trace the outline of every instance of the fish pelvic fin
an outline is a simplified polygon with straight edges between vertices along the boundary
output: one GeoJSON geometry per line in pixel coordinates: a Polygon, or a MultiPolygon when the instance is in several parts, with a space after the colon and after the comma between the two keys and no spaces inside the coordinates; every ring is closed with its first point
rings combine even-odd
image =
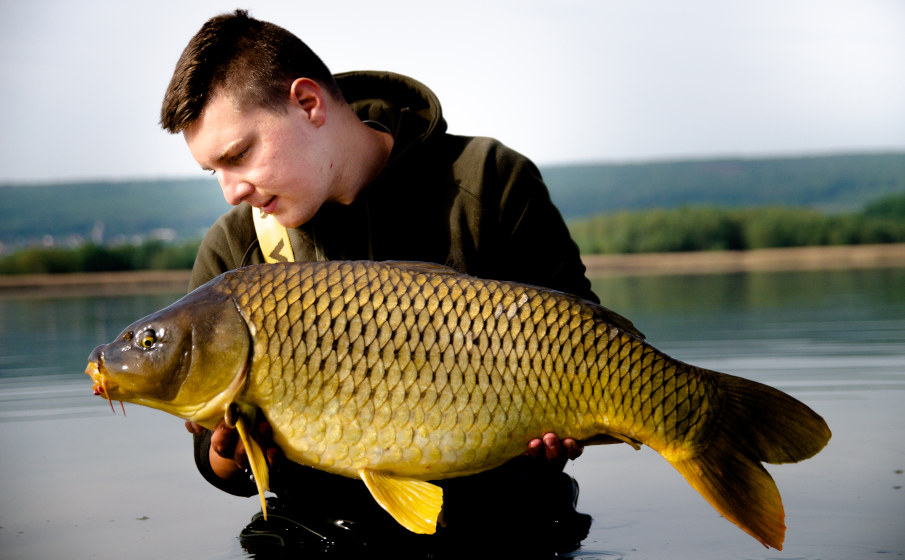
{"type": "Polygon", "coordinates": [[[257,489],[262,509],[262,513],[265,520],[267,520],[267,511],[265,491],[269,490],[269,471],[266,458],[261,447],[250,435],[244,417],[240,416],[235,419],[235,425],[245,449],[257,489]]]}
{"type": "Polygon", "coordinates": [[[692,455],[679,454],[671,463],[700,494],[720,513],[766,546],[781,550],[785,534],[784,513],[781,497],[774,481],[761,463],[782,463],[797,462],[811,457],[823,449],[832,435],[825,421],[805,404],[781,391],[759,383],[730,375],[708,372],[715,376],[718,385],[719,399],[723,407],[714,420],[708,441],[692,455]]]}
{"type": "Polygon", "coordinates": [[[389,513],[397,522],[410,531],[421,534],[435,534],[443,502],[443,489],[429,482],[413,478],[396,476],[383,471],[367,469],[361,469],[358,474],[379,505],[389,513]]]}

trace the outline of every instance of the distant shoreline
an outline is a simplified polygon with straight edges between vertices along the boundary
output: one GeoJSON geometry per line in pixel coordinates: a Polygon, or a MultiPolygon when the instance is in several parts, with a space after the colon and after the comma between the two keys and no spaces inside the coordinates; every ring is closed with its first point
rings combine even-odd
{"type": "Polygon", "coordinates": [[[172,293],[187,292],[191,272],[187,270],[169,270],[167,271],[136,271],[54,274],[14,275],[0,275],[0,297],[20,297],[37,296],[41,297],[110,295],[111,296],[141,294],[172,293]]]}
{"type": "Polygon", "coordinates": [[[585,255],[583,259],[590,276],[682,275],[763,271],[786,271],[905,267],[905,244],[877,244],[871,245],[827,246],[762,249],[746,251],[710,251],[675,253],[627,254],[612,255],[585,255]]]}
{"type": "MultiPolygon", "coordinates": [[[[818,270],[905,267],[905,244],[781,248],[746,251],[632,254],[608,255],[585,255],[583,259],[590,277],[611,276],[678,275],[765,271],[818,270]]],[[[187,289],[191,272],[187,270],[168,271],[141,271],[0,276],[0,297],[44,297],[184,293],[187,289]]]]}

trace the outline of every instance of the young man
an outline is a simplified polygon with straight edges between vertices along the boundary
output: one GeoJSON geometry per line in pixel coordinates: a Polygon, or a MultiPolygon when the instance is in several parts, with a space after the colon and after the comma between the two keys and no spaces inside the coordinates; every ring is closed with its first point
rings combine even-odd
{"type": "MultiPolygon", "coordinates": [[[[472,275],[546,286],[596,301],[576,247],[534,164],[494,140],[448,135],[438,100],[427,87],[409,78],[386,72],[354,72],[335,76],[301,40],[278,26],[250,18],[244,10],[210,19],[189,43],[178,62],[162,106],[161,125],[170,133],[182,133],[196,162],[217,176],[226,200],[237,207],[220,218],[204,238],[192,273],[192,289],[228,270],[265,261],[265,251],[273,260],[413,260],[441,263],[472,275]],[[255,226],[255,213],[260,222],[275,221],[285,229],[285,244],[264,246],[255,226]]],[[[570,478],[560,473],[567,457],[578,457],[580,446],[549,434],[530,443],[528,455],[549,460],[516,459],[496,471],[446,482],[444,518],[448,530],[494,522],[504,513],[486,514],[488,504],[477,504],[479,497],[508,501],[514,511],[528,512],[540,530],[561,530],[577,520],[587,530],[587,520],[573,510],[576,491],[570,478]]],[[[307,506],[291,514],[315,525],[314,516],[346,520],[342,527],[372,523],[382,516],[361,483],[284,462],[268,437],[268,426],[262,422],[257,431],[273,464],[272,486],[282,502],[307,506]]],[[[234,432],[222,426],[212,433],[188,423],[195,436],[196,462],[205,478],[219,488],[241,496],[256,492],[245,471],[246,459],[234,432]]],[[[570,535],[575,545],[584,535],[570,535]]]]}

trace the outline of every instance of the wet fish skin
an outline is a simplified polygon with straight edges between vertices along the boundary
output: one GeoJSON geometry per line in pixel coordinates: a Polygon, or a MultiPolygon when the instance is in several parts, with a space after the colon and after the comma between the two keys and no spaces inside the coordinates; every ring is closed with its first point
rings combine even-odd
{"type": "Polygon", "coordinates": [[[118,374],[124,368],[158,378],[165,373],[147,365],[146,353],[123,350],[111,353],[120,363],[111,368],[109,349],[97,348],[90,359],[99,369],[94,381],[110,396],[152,406],[214,426],[228,403],[236,402],[247,410],[261,409],[273,428],[274,439],[289,459],[334,473],[363,479],[378,499],[389,480],[433,480],[482,472],[523,453],[528,441],[548,431],[587,442],[618,441],[652,446],[724,515],[766,545],[781,548],[784,533],[783,512],[778,490],[760,462],[795,462],[814,455],[831,436],[823,420],[797,400],[764,385],[675,361],[648,344],[629,321],[602,307],[564,294],[521,284],[482,280],[424,263],[330,262],[259,265],[226,273],[149,319],[130,327],[134,333],[162,328],[176,339],[171,315],[180,319],[186,333],[194,322],[204,322],[225,351],[216,352],[217,368],[182,355],[183,375],[166,374],[178,384],[204,388],[179,391],[186,403],[194,392],[203,402],[189,412],[171,404],[172,387],[149,396],[153,382],[129,383],[118,374]],[[141,386],[141,396],[128,393],[131,386],[141,386]],[[237,363],[247,365],[237,378],[237,363]]]}
{"type": "Polygon", "coordinates": [[[611,405],[598,411],[625,427],[618,433],[634,439],[650,435],[655,424],[664,429],[663,437],[677,444],[676,434],[694,442],[709,392],[696,390],[699,380],[682,372],[636,337],[593,318],[596,308],[558,293],[516,284],[500,284],[445,272],[426,274],[404,268],[357,265],[321,267],[295,275],[271,266],[252,282],[237,275],[224,285],[225,292],[240,294],[236,301],[256,340],[247,400],[259,405],[272,425],[280,426],[276,440],[294,460],[353,478],[362,467],[433,479],[469,474],[497,466],[523,452],[529,440],[549,430],[586,440],[605,431],[591,408],[600,402],[611,405]],[[658,396],[653,387],[662,376],[666,404],[675,403],[665,422],[658,422],[658,396]],[[594,368],[599,353],[627,374],[608,375],[609,385],[594,368]],[[646,354],[649,373],[633,365],[646,354]],[[635,393],[652,398],[624,398],[635,393]]]}

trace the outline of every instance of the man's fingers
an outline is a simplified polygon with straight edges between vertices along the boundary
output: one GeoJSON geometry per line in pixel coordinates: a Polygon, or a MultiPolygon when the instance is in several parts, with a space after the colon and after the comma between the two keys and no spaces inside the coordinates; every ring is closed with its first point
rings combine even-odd
{"type": "Polygon", "coordinates": [[[576,459],[581,455],[583,451],[583,447],[579,445],[577,441],[572,438],[567,438],[562,441],[563,446],[566,451],[568,459],[572,460],[576,459]]]}
{"type": "Polygon", "coordinates": [[[535,438],[529,442],[528,446],[528,450],[527,454],[534,459],[539,459],[545,453],[544,449],[544,445],[543,441],[539,438],[535,438]]]}
{"type": "Polygon", "coordinates": [[[543,436],[543,440],[545,455],[548,461],[560,461],[563,457],[563,450],[562,443],[558,436],[554,433],[548,433],[543,436]]]}
{"type": "Polygon", "coordinates": [[[273,437],[272,428],[268,422],[263,419],[256,423],[253,438],[265,447],[271,444],[273,437]]]}
{"type": "Polygon", "coordinates": [[[234,459],[240,447],[244,452],[238,433],[234,428],[230,428],[226,426],[225,422],[221,421],[213,431],[211,437],[211,447],[217,454],[225,458],[234,459]]]}
{"type": "Polygon", "coordinates": [[[188,431],[194,435],[199,435],[206,430],[201,425],[194,422],[186,421],[185,426],[188,431]]]}

